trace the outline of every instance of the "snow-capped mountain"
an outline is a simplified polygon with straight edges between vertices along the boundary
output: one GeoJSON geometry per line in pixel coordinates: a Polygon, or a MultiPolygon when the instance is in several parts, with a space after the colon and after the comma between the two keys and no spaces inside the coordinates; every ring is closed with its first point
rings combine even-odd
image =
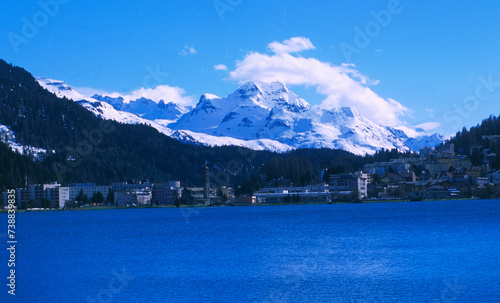
{"type": "Polygon", "coordinates": [[[95,94],[89,98],[79,93],[69,86],[63,81],[50,79],[48,78],[36,77],[36,79],[40,85],[57,96],[61,98],[65,97],[71,100],[78,101],[84,100],[89,102],[100,101],[106,102],[118,111],[127,112],[148,120],[167,120],[170,122],[175,121],[183,114],[192,109],[192,107],[187,107],[176,104],[172,102],[167,103],[163,100],[156,102],[150,99],[142,98],[126,102],[123,97],[112,97],[95,94]]]}
{"type": "Polygon", "coordinates": [[[56,95],[57,97],[62,98],[66,97],[68,99],[76,101],[79,100],[91,100],[91,99],[79,93],[69,86],[63,81],[40,77],[34,77],[37,81],[42,87],[56,95]]]}
{"type": "Polygon", "coordinates": [[[398,129],[386,126],[386,128],[396,136],[397,136],[403,140],[405,145],[412,151],[418,151],[424,147],[435,147],[444,142],[445,142],[446,138],[442,135],[436,133],[432,134],[428,134],[424,129],[418,128],[414,129],[411,133],[411,135],[409,135],[403,130],[398,129]]]}
{"type": "MultiPolygon", "coordinates": [[[[277,82],[269,84],[259,82],[259,86],[253,82],[249,82],[237,89],[237,91],[225,98],[221,98],[214,95],[205,94],[201,97],[199,102],[195,108],[188,113],[184,115],[176,122],[168,126],[174,129],[186,129],[199,132],[208,133],[219,136],[226,135],[246,140],[265,137],[259,133],[271,112],[278,116],[280,111],[285,111],[291,115],[300,113],[309,109],[309,104],[288,90],[284,84],[277,82]]],[[[269,140],[274,138],[267,137],[269,140]]]]}
{"type": "Polygon", "coordinates": [[[105,101],[101,101],[81,95],[62,81],[54,80],[43,78],[36,78],[39,84],[50,92],[61,98],[65,97],[76,102],[102,119],[113,120],[121,123],[132,124],[141,124],[148,125],[156,129],[161,133],[184,142],[209,146],[220,146],[231,145],[244,147],[256,150],[265,150],[277,152],[286,152],[294,149],[294,148],[276,141],[267,139],[247,140],[242,140],[230,137],[220,137],[188,131],[181,131],[173,130],[164,126],[172,122],[172,120],[157,119],[153,121],[138,116],[130,112],[116,110],[110,103],[122,98],[101,97],[105,101]],[[46,83],[57,83],[57,85],[51,85],[46,83]]]}
{"type": "Polygon", "coordinates": [[[42,78],[36,78],[42,86],[60,97],[64,96],[75,101],[102,118],[132,124],[147,124],[168,136],[187,142],[212,146],[229,145],[243,146],[257,150],[266,150],[282,152],[297,148],[330,148],[343,149],[359,155],[372,154],[382,148],[389,149],[396,148],[402,151],[416,150],[424,146],[436,146],[445,139],[438,134],[429,135],[422,131],[411,131],[378,125],[364,117],[356,110],[348,107],[328,109],[310,105],[291,91],[281,82],[266,83],[260,82],[248,82],[238,88],[235,92],[224,98],[209,94],[202,95],[197,105],[193,108],[182,107],[173,103],[157,102],[144,98],[127,102],[121,97],[95,95],[90,98],[83,96],[61,81],[42,78]]]}
{"type": "Polygon", "coordinates": [[[116,110],[128,112],[149,120],[155,120],[160,119],[176,121],[176,120],[185,113],[192,109],[192,107],[186,107],[178,105],[172,102],[166,103],[163,99],[158,102],[143,97],[126,103],[122,97],[118,97],[114,98],[95,94],[91,98],[99,101],[103,101],[113,106],[116,110]]]}
{"type": "MultiPolygon", "coordinates": [[[[244,140],[263,139],[274,140],[295,148],[332,148],[343,149],[356,154],[371,154],[382,148],[389,149],[396,148],[403,151],[418,147],[422,140],[416,137],[410,138],[404,131],[378,125],[364,117],[355,109],[346,107],[328,110],[317,106],[310,106],[306,101],[287,89],[283,83],[277,82],[272,83],[250,82],[243,85],[225,99],[212,95],[203,95],[194,109],[184,115],[176,122],[167,126],[172,129],[199,132],[216,136],[226,136],[244,140]],[[405,145],[409,139],[412,147],[405,145]]],[[[431,144],[441,143],[426,141],[431,144]]]]}

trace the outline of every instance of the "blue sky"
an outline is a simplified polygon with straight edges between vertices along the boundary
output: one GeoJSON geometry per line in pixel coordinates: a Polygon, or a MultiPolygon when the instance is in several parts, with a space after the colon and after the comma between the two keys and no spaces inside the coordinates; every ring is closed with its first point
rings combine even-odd
{"type": "Polygon", "coordinates": [[[281,80],[310,103],[326,106],[353,106],[366,116],[381,124],[417,126],[447,134],[476,124],[491,114],[500,115],[500,5],[494,1],[469,2],[463,1],[320,1],[270,0],[146,1],[134,2],[57,0],[21,1],[4,2],[0,15],[0,58],[26,69],[35,75],[63,80],[75,88],[127,94],[145,87],[153,95],[165,92],[166,96],[184,103],[195,102],[203,92],[225,96],[237,89],[238,83],[248,80],[281,80]]]}

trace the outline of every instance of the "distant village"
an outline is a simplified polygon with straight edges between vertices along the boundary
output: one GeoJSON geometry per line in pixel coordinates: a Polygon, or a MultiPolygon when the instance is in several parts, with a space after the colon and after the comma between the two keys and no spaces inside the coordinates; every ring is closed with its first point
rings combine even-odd
{"type": "MultiPolygon", "coordinates": [[[[50,209],[103,206],[132,207],[162,205],[204,205],[208,206],[229,204],[284,203],[313,203],[358,202],[366,200],[411,200],[416,201],[425,200],[471,198],[491,198],[500,196],[500,171],[490,169],[492,159],[497,156],[488,149],[480,149],[482,162],[480,166],[474,166],[471,161],[472,147],[469,155],[459,155],[455,153],[453,144],[445,144],[435,149],[423,147],[418,154],[408,158],[393,159],[389,162],[379,162],[365,165],[362,170],[353,173],[331,174],[325,169],[321,171],[319,184],[297,187],[291,186],[262,188],[250,195],[235,196],[235,188],[226,186],[214,186],[210,184],[209,171],[205,166],[206,181],[202,187],[182,187],[180,181],[172,181],[164,183],[136,182],[120,182],[105,186],[88,183],[77,183],[66,186],[57,183],[43,184],[25,184],[25,188],[17,188],[15,192],[17,208],[22,209],[50,209]]],[[[3,206],[7,205],[8,193],[2,193],[3,206]]]]}

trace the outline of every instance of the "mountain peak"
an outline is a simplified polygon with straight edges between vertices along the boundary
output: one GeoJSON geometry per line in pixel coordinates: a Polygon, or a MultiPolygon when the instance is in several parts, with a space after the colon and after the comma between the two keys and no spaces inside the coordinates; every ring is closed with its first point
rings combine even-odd
{"type": "Polygon", "coordinates": [[[274,81],[276,82],[267,83],[263,83],[263,86],[265,86],[264,90],[268,92],[279,93],[288,93],[290,92],[285,84],[286,83],[284,83],[280,81],[274,81]]]}
{"type": "Polygon", "coordinates": [[[66,97],[68,99],[75,101],[85,100],[89,101],[90,99],[74,90],[71,86],[67,85],[64,81],[51,79],[42,77],[35,77],[36,81],[44,88],[50,92],[54,94],[60,98],[66,97]]]}
{"type": "Polygon", "coordinates": [[[256,82],[250,81],[251,82],[247,82],[239,87],[236,91],[235,93],[236,93],[241,96],[244,97],[248,98],[253,97],[259,94],[263,94],[260,88],[256,82]]]}
{"type": "Polygon", "coordinates": [[[41,82],[48,86],[51,86],[56,88],[59,90],[71,90],[72,88],[67,85],[64,81],[51,79],[42,77],[35,77],[35,78],[39,83],[41,82]]]}
{"type": "Polygon", "coordinates": [[[200,97],[200,98],[199,102],[203,102],[215,99],[220,99],[220,97],[217,97],[219,96],[212,94],[206,93],[204,94],[200,97]]]}
{"type": "Polygon", "coordinates": [[[198,103],[194,109],[194,111],[206,111],[204,112],[214,111],[218,109],[212,102],[212,100],[217,99],[218,99],[218,97],[214,95],[208,94],[203,94],[200,98],[200,99],[198,103]]]}
{"type": "Polygon", "coordinates": [[[342,113],[347,117],[351,117],[352,118],[359,116],[360,116],[359,112],[355,109],[351,107],[342,107],[338,110],[342,113]]]}
{"type": "Polygon", "coordinates": [[[271,82],[270,83],[259,81],[249,81],[239,87],[235,92],[228,96],[228,98],[236,101],[241,105],[246,103],[245,107],[251,104],[257,105],[270,110],[276,106],[280,108],[283,108],[291,112],[303,112],[309,109],[309,104],[304,100],[288,89],[284,83],[279,81],[271,82]]]}
{"type": "Polygon", "coordinates": [[[267,94],[272,94],[289,93],[288,89],[284,83],[280,81],[270,82],[266,82],[256,80],[252,81],[249,81],[240,86],[237,90],[240,95],[249,95],[247,96],[266,93],[267,94]]]}
{"type": "Polygon", "coordinates": [[[220,98],[217,96],[212,94],[208,94],[206,93],[201,96],[197,105],[195,106],[198,107],[209,107],[213,106],[212,102],[210,101],[220,98]]]}
{"type": "Polygon", "coordinates": [[[122,108],[124,105],[124,100],[122,97],[118,97],[114,98],[113,97],[105,96],[97,94],[95,94],[90,98],[100,101],[105,102],[111,105],[114,109],[118,110],[122,110],[122,108]]]}

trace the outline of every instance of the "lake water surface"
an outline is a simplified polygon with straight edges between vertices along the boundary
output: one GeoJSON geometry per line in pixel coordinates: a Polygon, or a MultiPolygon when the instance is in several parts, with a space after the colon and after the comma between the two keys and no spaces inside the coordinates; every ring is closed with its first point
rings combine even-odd
{"type": "MultiPolygon", "coordinates": [[[[6,302],[500,302],[500,201],[496,200],[425,202],[241,207],[102,210],[17,213],[17,294],[15,300],[6,295],[5,277],[0,298],[6,298],[6,302]]],[[[7,276],[7,252],[0,252],[2,276],[7,276]]],[[[6,231],[7,214],[0,214],[1,226],[6,231]]]]}

